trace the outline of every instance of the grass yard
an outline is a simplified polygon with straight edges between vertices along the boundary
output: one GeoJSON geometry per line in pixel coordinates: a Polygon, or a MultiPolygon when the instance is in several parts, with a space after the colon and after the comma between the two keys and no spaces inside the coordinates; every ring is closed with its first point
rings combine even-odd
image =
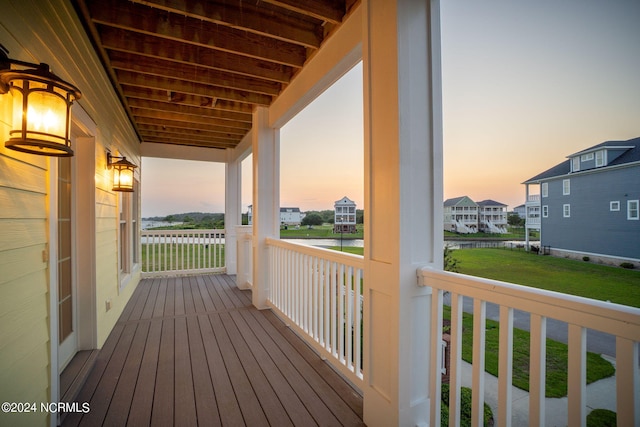
{"type": "MultiPolygon", "coordinates": [[[[284,239],[289,238],[303,239],[306,238],[317,238],[338,239],[342,238],[340,233],[333,233],[333,225],[329,224],[325,224],[321,226],[314,226],[310,229],[306,226],[300,226],[298,230],[293,227],[288,227],[288,229],[280,229],[280,238],[284,239]]],[[[361,224],[356,225],[357,233],[343,233],[342,236],[345,239],[363,239],[363,225],[361,224]]]]}
{"type": "MultiPolygon", "coordinates": [[[[535,255],[521,251],[513,251],[505,249],[467,249],[455,251],[453,256],[459,261],[460,273],[526,285],[533,287],[619,303],[640,308],[640,272],[561,258],[535,255]]],[[[546,397],[560,397],[567,395],[567,345],[559,342],[548,339],[546,345],[546,397]]],[[[513,365],[513,385],[525,390],[529,390],[529,332],[514,328],[513,365]]],[[[485,367],[486,371],[497,376],[498,370],[499,323],[491,320],[487,320],[485,367]]],[[[614,374],[615,370],[610,363],[597,354],[587,352],[587,382],[591,383],[614,374]]],[[[465,361],[472,362],[473,335],[473,316],[464,312],[463,317],[462,356],[465,361]]],[[[344,247],[345,251],[362,255],[363,248],[344,247]]],[[[450,320],[450,308],[444,306],[444,317],[450,320]]],[[[335,251],[340,247],[333,247],[335,251]]]]}
{"type": "MultiPolygon", "coordinates": [[[[562,397],[567,395],[568,345],[547,338],[546,345],[546,386],[545,393],[546,397],[562,397]]],[[[512,382],[514,386],[529,391],[529,332],[514,327],[513,334],[513,363],[512,382]]],[[[499,322],[487,320],[485,351],[485,370],[493,375],[498,377],[499,322]]],[[[610,376],[615,373],[615,368],[598,354],[587,352],[587,384],[610,376]]],[[[463,360],[472,363],[473,341],[473,316],[463,312],[462,356],[463,360]]],[[[444,306],[444,318],[450,320],[450,307],[444,306]]]]}
{"type": "Polygon", "coordinates": [[[513,251],[506,249],[466,249],[453,251],[453,255],[458,261],[460,273],[519,284],[574,295],[640,308],[640,271],[601,265],[580,261],[548,256],[541,256],[521,251],[513,251]]]}
{"type": "Polygon", "coordinates": [[[164,245],[153,245],[150,251],[147,244],[143,244],[141,257],[142,261],[142,272],[154,271],[185,270],[199,268],[215,268],[225,266],[224,249],[224,245],[219,245],[216,251],[215,245],[207,246],[200,244],[180,244],[175,243],[164,245]]]}

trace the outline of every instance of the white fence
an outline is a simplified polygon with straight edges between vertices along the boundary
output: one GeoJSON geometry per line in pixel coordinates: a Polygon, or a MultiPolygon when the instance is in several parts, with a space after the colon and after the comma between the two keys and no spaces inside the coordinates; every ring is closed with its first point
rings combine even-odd
{"type": "MultiPolygon", "coordinates": [[[[511,389],[512,381],[513,315],[515,309],[530,313],[530,376],[529,425],[545,425],[546,319],[556,319],[568,323],[568,426],[584,426],[587,414],[586,399],[586,330],[592,329],[616,336],[616,388],[618,425],[640,426],[640,377],[638,363],[638,353],[640,337],[640,309],[496,281],[429,269],[423,269],[418,272],[422,285],[433,288],[432,309],[432,348],[439,348],[442,332],[443,294],[448,291],[451,297],[450,402],[449,425],[459,425],[461,361],[462,309],[463,296],[473,298],[474,304],[472,390],[484,390],[484,370],[486,302],[494,303],[500,306],[498,399],[497,426],[510,426],[512,402],[511,389]]],[[[435,380],[430,384],[432,425],[440,425],[440,352],[433,352],[439,356],[433,359],[430,369],[435,380]]],[[[473,393],[472,410],[472,425],[482,425],[484,393],[473,393]]]]}
{"type": "Polygon", "coordinates": [[[184,274],[225,272],[225,251],[224,230],[220,229],[201,230],[196,229],[192,230],[142,230],[141,235],[142,257],[142,277],[149,277],[167,275],[180,275],[184,274]]]}
{"type": "Polygon", "coordinates": [[[270,305],[278,314],[291,322],[290,326],[300,334],[307,337],[307,342],[311,345],[338,370],[357,386],[362,388],[362,307],[363,301],[362,292],[363,270],[364,262],[362,257],[314,247],[307,246],[275,239],[267,239],[270,255],[270,305]]]}

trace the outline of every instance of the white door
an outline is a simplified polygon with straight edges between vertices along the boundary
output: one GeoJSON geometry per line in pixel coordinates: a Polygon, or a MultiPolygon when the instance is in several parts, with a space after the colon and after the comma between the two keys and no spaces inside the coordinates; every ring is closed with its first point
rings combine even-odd
{"type": "Polygon", "coordinates": [[[62,157],[58,159],[57,188],[57,255],[57,287],[58,299],[57,303],[58,311],[58,366],[60,373],[77,352],[77,332],[76,297],[74,252],[72,243],[73,239],[72,196],[73,192],[72,177],[72,157],[62,157]]]}

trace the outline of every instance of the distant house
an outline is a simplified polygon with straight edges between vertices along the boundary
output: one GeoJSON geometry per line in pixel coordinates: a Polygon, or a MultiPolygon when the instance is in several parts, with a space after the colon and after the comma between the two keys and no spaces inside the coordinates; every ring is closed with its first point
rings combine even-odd
{"type": "Polygon", "coordinates": [[[290,225],[299,226],[301,223],[305,215],[301,212],[299,208],[295,207],[280,207],[280,224],[289,226],[290,225]]]}
{"type": "MultiPolygon", "coordinates": [[[[299,226],[304,218],[305,214],[301,212],[299,208],[295,207],[280,207],[280,225],[291,226],[289,225],[299,226]]],[[[249,205],[247,214],[248,216],[248,224],[252,226],[252,205],[249,205]]]]}
{"type": "Polygon", "coordinates": [[[474,233],[478,231],[478,204],[467,196],[460,197],[449,199],[444,202],[444,230],[464,234],[474,233]]]}
{"type": "Polygon", "coordinates": [[[519,216],[520,218],[525,219],[526,217],[526,207],[525,203],[520,205],[513,208],[513,213],[519,216]]]}
{"type": "Polygon", "coordinates": [[[479,217],[478,226],[480,231],[488,233],[498,233],[502,234],[507,233],[507,205],[491,200],[484,200],[477,203],[479,211],[479,217]]]}
{"type": "Polygon", "coordinates": [[[490,233],[498,233],[502,234],[507,232],[507,205],[493,200],[484,200],[477,203],[467,196],[454,198],[445,200],[444,205],[444,230],[457,233],[464,234],[474,233],[480,231],[490,233]]]}
{"type": "Polygon", "coordinates": [[[349,199],[346,196],[334,203],[334,233],[356,233],[356,203],[349,199]]]}
{"type": "Polygon", "coordinates": [[[525,181],[527,200],[527,228],[540,230],[541,245],[563,254],[590,255],[628,259],[635,261],[640,260],[640,137],[625,141],[607,141],[568,156],[567,160],[525,181]]]}

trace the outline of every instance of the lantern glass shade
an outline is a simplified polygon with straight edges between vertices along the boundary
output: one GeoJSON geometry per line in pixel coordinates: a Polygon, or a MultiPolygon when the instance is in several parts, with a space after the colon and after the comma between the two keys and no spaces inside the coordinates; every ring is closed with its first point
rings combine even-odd
{"type": "Polygon", "coordinates": [[[7,84],[13,100],[13,118],[8,140],[5,143],[5,147],[32,154],[63,157],[73,156],[69,131],[71,106],[74,100],[80,98],[80,93],[72,86],[60,80],[54,75],[39,69],[34,71],[6,71],[2,77],[3,83],[7,84]]]}
{"type": "Polygon", "coordinates": [[[122,192],[133,192],[134,174],[134,170],[136,166],[129,162],[125,158],[110,165],[113,169],[113,186],[112,190],[122,192]]]}

